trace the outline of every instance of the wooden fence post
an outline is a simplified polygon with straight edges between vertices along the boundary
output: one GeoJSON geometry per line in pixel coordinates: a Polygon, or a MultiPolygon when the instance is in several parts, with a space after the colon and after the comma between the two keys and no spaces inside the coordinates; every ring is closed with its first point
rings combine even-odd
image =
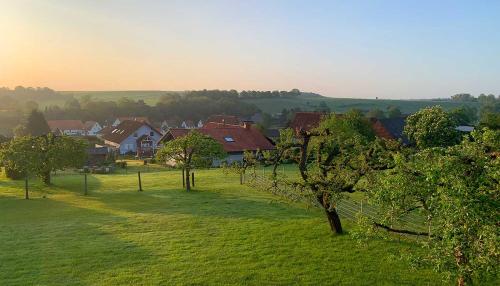
{"type": "Polygon", "coordinates": [[[84,195],[86,196],[88,193],[88,188],[87,177],[87,173],[85,173],[84,176],[84,195]]]}
{"type": "Polygon", "coordinates": [[[139,191],[143,191],[142,186],[141,177],[141,173],[142,172],[138,171],[138,177],[139,187],[139,191]]]}
{"type": "Polygon", "coordinates": [[[194,171],[191,175],[192,186],[195,187],[195,176],[194,171]]]}
{"type": "Polygon", "coordinates": [[[25,199],[29,199],[28,186],[28,175],[26,175],[25,180],[25,199]]]}
{"type": "Polygon", "coordinates": [[[182,169],[182,183],[183,189],[185,186],[185,172],[183,167],[182,169]]]}

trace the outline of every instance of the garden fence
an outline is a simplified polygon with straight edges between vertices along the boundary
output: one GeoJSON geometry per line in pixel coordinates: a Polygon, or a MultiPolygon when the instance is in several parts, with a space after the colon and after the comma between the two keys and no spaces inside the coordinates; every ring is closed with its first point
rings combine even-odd
{"type": "MultiPolygon", "coordinates": [[[[287,180],[279,177],[275,184],[270,177],[270,174],[266,174],[264,170],[259,170],[254,173],[250,172],[245,175],[245,183],[252,186],[257,189],[274,194],[284,199],[296,202],[300,202],[317,207],[321,207],[310,192],[303,192],[298,188],[293,186],[293,180],[287,180]]],[[[358,199],[350,196],[340,199],[337,205],[337,211],[341,217],[353,221],[357,220],[359,215],[369,218],[370,220],[378,222],[382,220],[382,216],[376,206],[369,204],[366,198],[358,199]]],[[[425,217],[417,213],[411,213],[403,217],[398,218],[391,227],[408,229],[417,232],[427,232],[430,230],[426,222],[425,217]]]]}

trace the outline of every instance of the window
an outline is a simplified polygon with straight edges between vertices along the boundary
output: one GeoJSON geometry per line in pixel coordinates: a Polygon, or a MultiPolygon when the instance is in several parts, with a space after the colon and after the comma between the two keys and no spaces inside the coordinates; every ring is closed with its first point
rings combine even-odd
{"type": "Polygon", "coordinates": [[[152,130],[150,133],[150,136],[154,136],[154,132],[152,130]]]}
{"type": "Polygon", "coordinates": [[[229,137],[224,137],[224,140],[227,142],[234,142],[234,139],[233,138],[228,136],[229,137]]]}

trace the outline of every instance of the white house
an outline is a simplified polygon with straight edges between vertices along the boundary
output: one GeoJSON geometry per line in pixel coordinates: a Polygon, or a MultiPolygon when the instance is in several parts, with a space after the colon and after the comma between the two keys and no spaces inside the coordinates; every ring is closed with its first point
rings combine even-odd
{"type": "Polygon", "coordinates": [[[157,145],[157,144],[162,136],[161,132],[148,123],[139,121],[125,120],[115,127],[109,129],[103,134],[101,134],[101,138],[104,140],[106,145],[116,148],[120,154],[137,154],[137,156],[142,157],[152,156],[157,145]]]}
{"type": "Polygon", "coordinates": [[[84,124],[86,130],[86,134],[90,136],[96,136],[98,132],[102,130],[102,128],[100,124],[98,122],[94,121],[86,121],[84,124]]]}

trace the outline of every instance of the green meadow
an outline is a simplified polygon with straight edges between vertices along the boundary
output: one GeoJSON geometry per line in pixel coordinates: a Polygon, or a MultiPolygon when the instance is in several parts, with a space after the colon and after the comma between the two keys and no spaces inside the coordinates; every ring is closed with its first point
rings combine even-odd
{"type": "Polygon", "coordinates": [[[84,195],[83,175],[74,173],[60,173],[53,177],[53,186],[47,188],[33,178],[30,182],[30,200],[24,200],[24,182],[0,178],[0,285],[226,285],[443,285],[440,276],[427,269],[413,270],[400,258],[400,254],[417,249],[411,242],[399,241],[373,240],[366,244],[359,244],[349,232],[353,225],[350,221],[343,221],[348,234],[332,235],[323,215],[319,210],[281,201],[277,197],[239,184],[238,175],[225,174],[219,169],[195,171],[196,185],[193,192],[182,191],[181,175],[178,170],[166,170],[157,166],[136,165],[112,175],[88,175],[89,195],[84,195]],[[143,192],[138,192],[137,172],[142,171],[143,192]]]}

